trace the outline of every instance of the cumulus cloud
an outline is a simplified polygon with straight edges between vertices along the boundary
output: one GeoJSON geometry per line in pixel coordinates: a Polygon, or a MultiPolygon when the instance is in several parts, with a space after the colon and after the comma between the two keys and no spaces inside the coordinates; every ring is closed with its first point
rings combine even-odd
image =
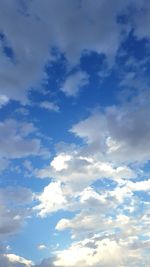
{"type": "MultiPolygon", "coordinates": [[[[74,197],[78,208],[78,212],[73,219],[69,219],[65,218],[60,220],[56,226],[56,230],[61,231],[70,228],[72,232],[72,238],[79,237],[83,241],[73,242],[66,250],[55,251],[55,257],[45,260],[40,265],[35,265],[31,262],[13,254],[6,255],[4,254],[0,256],[5,267],[10,264],[15,267],[38,266],[42,267],[53,266],[74,266],[78,265],[82,267],[87,266],[103,266],[112,267],[112,259],[115,266],[129,266],[129,263],[139,267],[143,261],[143,256],[148,246],[149,234],[149,209],[145,203],[132,194],[136,191],[149,191],[149,180],[145,181],[134,182],[126,180],[124,184],[116,185],[114,189],[107,189],[107,185],[103,191],[90,187],[86,188],[79,194],[74,197]],[[144,216],[141,215],[140,205],[142,205],[144,216]],[[91,237],[95,232],[95,236],[91,237]]],[[[5,206],[7,222],[3,220],[5,230],[10,219],[11,233],[7,229],[7,234],[13,233],[19,229],[25,217],[21,210],[23,206],[27,205],[32,200],[32,193],[28,190],[24,188],[19,188],[14,190],[14,188],[7,188],[0,191],[1,208],[5,206]],[[15,207],[15,211],[8,214],[8,207],[13,204],[15,207]],[[10,216],[8,221],[9,214],[10,216]]],[[[42,194],[38,196],[38,200],[42,203],[35,207],[42,218],[48,214],[63,208],[67,204],[65,192],[61,184],[57,182],[53,182],[45,188],[42,194]]],[[[145,256],[145,266],[148,266],[149,259],[145,256]]],[[[41,244],[38,249],[45,249],[45,245],[41,244]]],[[[5,218],[4,209],[0,218],[5,218]]]]}
{"type": "MultiPolygon", "coordinates": [[[[43,217],[65,207],[66,210],[75,212],[72,218],[64,217],[57,222],[55,229],[59,231],[69,230],[73,239],[83,240],[78,242],[73,242],[67,249],[56,252],[56,258],[53,263],[59,266],[89,266],[112,266],[110,259],[114,259],[114,266],[129,266],[130,263],[138,267],[143,265],[148,266],[149,258],[147,251],[149,244],[149,200],[144,201],[144,193],[148,196],[150,189],[149,179],[138,176],[138,172],[133,163],[140,164],[149,160],[149,149],[148,145],[149,135],[149,93],[143,92],[137,96],[132,98],[129,102],[125,102],[121,105],[105,108],[101,113],[98,109],[90,116],[86,119],[76,124],[72,127],[71,132],[83,139],[85,143],[69,149],[65,145],[56,155],[52,160],[49,167],[39,172],[39,176],[44,177],[55,177],[55,184],[58,189],[58,196],[47,192],[46,201],[40,200],[39,209],[43,217]],[[55,202],[56,209],[52,208],[53,202],[52,198],[58,200],[61,195],[61,200],[58,205],[55,202]],[[98,239],[91,239],[93,234],[102,236],[98,239]],[[144,258],[144,264],[143,259],[144,255],[148,255],[144,258]],[[88,244],[92,244],[90,248],[88,244]]],[[[49,183],[50,190],[53,183],[49,183]]]]}
{"type": "Polygon", "coordinates": [[[0,261],[2,266],[8,267],[12,266],[10,267],[29,267],[33,266],[33,262],[17,255],[13,254],[0,254],[0,261]]]}
{"type": "Polygon", "coordinates": [[[44,267],[57,266],[62,267],[73,266],[77,266],[77,265],[81,267],[88,266],[96,267],[100,266],[107,267],[118,266],[122,266],[126,267],[130,265],[148,267],[149,265],[149,256],[144,256],[144,248],[146,245],[144,241],[140,244],[140,249],[135,247],[131,249],[131,247],[121,242],[121,240],[116,240],[114,236],[106,235],[107,236],[95,235],[91,237],[84,239],[81,241],[75,242],[67,249],[61,251],[57,251],[53,257],[48,259],[44,259],[40,264],[36,265],[31,261],[21,257],[14,254],[1,254],[0,256],[1,264],[6,267],[12,266],[13,267],[44,267]]]}
{"type": "Polygon", "coordinates": [[[129,248],[122,245],[114,239],[109,238],[111,237],[101,238],[97,236],[93,236],[95,237],[85,239],[85,240],[73,243],[68,249],[61,251],[58,253],[56,261],[54,262],[56,266],[78,266],[82,267],[87,266],[91,266],[95,267],[100,266],[106,267],[125,266],[129,266],[128,264],[134,263],[134,257],[136,261],[136,259],[140,259],[140,256],[136,250],[129,250],[129,248]]]}
{"type": "Polygon", "coordinates": [[[76,195],[74,199],[74,206],[79,212],[71,219],[63,218],[58,222],[56,226],[56,230],[61,231],[67,229],[71,229],[72,235],[73,238],[80,237],[85,237],[91,233],[104,232],[106,231],[115,233],[118,237],[128,239],[133,236],[144,235],[148,237],[149,229],[145,229],[146,225],[144,221],[138,222],[142,215],[141,208],[144,212],[149,214],[149,202],[147,203],[142,200],[141,197],[136,194],[138,192],[142,193],[150,191],[149,184],[149,180],[136,181],[128,180],[123,180],[117,184],[113,187],[106,187],[110,184],[106,182],[102,190],[92,187],[88,187],[76,195]]]}
{"type": "Polygon", "coordinates": [[[51,165],[56,171],[60,171],[68,168],[67,162],[70,161],[71,157],[72,158],[71,156],[64,153],[61,154],[57,156],[51,161],[51,165]]]}
{"type": "Polygon", "coordinates": [[[133,170],[126,166],[121,166],[117,167],[108,162],[103,162],[99,161],[95,158],[91,158],[80,156],[80,153],[75,155],[74,153],[70,154],[60,153],[51,161],[51,166],[48,168],[40,170],[37,174],[40,178],[49,177],[49,178],[54,177],[55,181],[50,183],[49,185],[45,187],[42,193],[37,196],[37,200],[41,203],[34,208],[39,211],[39,215],[43,217],[48,215],[61,209],[69,210],[73,209],[74,210],[85,208],[85,206],[90,207],[94,207],[104,211],[108,205],[105,200],[104,196],[98,194],[90,187],[94,182],[99,181],[103,181],[104,182],[106,178],[110,181],[112,181],[117,184],[122,183],[122,181],[131,179],[136,177],[136,174],[133,170]]]}
{"type": "Polygon", "coordinates": [[[110,162],[104,161],[92,155],[90,156],[85,156],[83,151],[77,151],[71,153],[71,152],[67,154],[63,153],[58,154],[51,162],[51,168],[39,171],[39,177],[47,177],[52,175],[56,179],[61,181],[66,184],[74,191],[79,191],[83,190],[86,186],[90,185],[96,181],[102,179],[107,178],[119,182],[122,178],[127,179],[136,178],[136,173],[130,168],[125,165],[121,165],[117,166],[110,162]]]}
{"type": "Polygon", "coordinates": [[[104,112],[96,112],[84,120],[81,121],[72,127],[71,132],[83,139],[84,139],[88,146],[87,152],[88,154],[88,150],[94,153],[98,152],[107,159],[114,161],[126,162],[130,163],[137,162],[144,162],[148,161],[150,157],[149,150],[149,141],[150,126],[148,118],[150,113],[149,104],[149,94],[142,93],[137,97],[133,98],[130,103],[125,103],[121,106],[114,106],[106,108],[104,112]]]}
{"type": "Polygon", "coordinates": [[[50,214],[53,212],[55,212],[61,209],[65,209],[65,206],[67,202],[64,193],[63,195],[63,190],[60,182],[53,182],[46,186],[41,194],[37,195],[37,200],[41,203],[34,207],[34,210],[37,210],[39,215],[39,216],[44,217],[48,214],[50,214]]]}
{"type": "Polygon", "coordinates": [[[68,96],[77,96],[77,95],[79,92],[80,88],[81,88],[87,85],[88,83],[88,75],[84,72],[80,72],[82,71],[75,73],[74,73],[69,76],[68,76],[66,80],[61,88],[61,91],[65,93],[68,96]]]}
{"type": "Polygon", "coordinates": [[[129,208],[136,204],[132,203],[131,198],[135,199],[134,198],[131,189],[130,191],[130,195],[126,187],[121,198],[118,197],[119,191],[119,186],[113,190],[109,190],[105,188],[102,192],[90,187],[84,189],[78,196],[78,200],[76,204],[77,209],[81,211],[79,212],[71,219],[64,218],[59,221],[56,226],[56,230],[61,231],[65,230],[70,228],[72,232],[72,237],[74,238],[83,236],[85,237],[92,233],[102,232],[106,231],[111,232],[109,231],[115,232],[115,227],[121,228],[118,223],[117,225],[115,218],[112,219],[112,216],[116,216],[118,214],[118,207],[123,203],[122,210],[127,198],[131,201],[129,208]]]}
{"type": "MultiPolygon", "coordinates": [[[[72,218],[65,216],[56,224],[56,231],[70,230],[72,237],[82,241],[75,241],[65,249],[55,252],[55,256],[50,259],[44,260],[38,265],[17,255],[4,253],[0,255],[0,263],[6,267],[29,267],[33,266],[44,267],[56,266],[103,267],[149,266],[149,254],[146,253],[150,243],[150,231],[149,227],[150,209],[149,201],[143,201],[143,195],[149,194],[150,188],[150,179],[134,179],[138,177],[133,163],[144,163],[150,160],[150,125],[149,121],[150,107],[150,93],[140,93],[138,97],[132,98],[131,102],[105,108],[101,111],[96,111],[87,118],[72,126],[70,132],[84,140],[84,145],[74,146],[73,151],[68,151],[64,146],[64,151],[58,152],[51,162],[49,167],[40,171],[37,176],[54,178],[40,193],[36,194],[36,204],[32,210],[36,212],[42,218],[60,210],[73,211],[72,218]]],[[[41,81],[47,79],[47,75],[44,71],[47,61],[56,60],[52,52],[54,47],[65,56],[68,72],[62,83],[57,85],[66,96],[75,97],[89,83],[89,77],[87,73],[78,70],[81,57],[93,51],[106,57],[108,65],[112,66],[124,34],[132,28],[136,37],[141,38],[146,37],[148,42],[150,32],[149,27],[150,4],[145,1],[123,0],[98,1],[85,0],[79,1],[69,0],[42,0],[24,1],[23,8],[20,1],[14,1],[13,5],[9,0],[1,0],[0,5],[0,98],[0,108],[7,104],[10,99],[19,100],[25,105],[32,89],[41,90],[41,81]],[[121,14],[128,16],[128,23],[118,23],[117,17],[121,14]],[[136,10],[131,19],[129,6],[136,10]]],[[[39,138],[37,138],[35,126],[31,123],[19,122],[11,119],[0,122],[0,142],[1,146],[0,157],[0,169],[4,170],[8,165],[10,159],[18,159],[30,156],[45,155],[45,151],[39,138]]],[[[19,231],[30,214],[29,206],[32,201],[33,195],[30,190],[21,187],[11,188],[13,187],[0,189],[0,238],[2,239],[19,231]]],[[[59,111],[59,106],[53,102],[43,101],[39,106],[47,110],[59,111]]],[[[128,86],[135,77],[131,72],[121,86],[128,86]]],[[[25,161],[24,166],[29,171],[33,171],[33,167],[30,161],[25,161]]],[[[41,250],[47,247],[43,244],[39,244],[38,249],[41,250]]]]}

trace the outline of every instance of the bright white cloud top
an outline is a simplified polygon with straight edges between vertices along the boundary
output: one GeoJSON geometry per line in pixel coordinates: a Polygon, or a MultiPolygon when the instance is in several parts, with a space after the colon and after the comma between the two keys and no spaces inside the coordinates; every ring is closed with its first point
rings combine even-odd
{"type": "Polygon", "coordinates": [[[150,2],[145,0],[76,0],[26,0],[1,0],[0,5],[0,176],[0,267],[111,267],[150,267],[150,124],[149,120],[150,112],[149,72],[150,68],[150,2]]]}

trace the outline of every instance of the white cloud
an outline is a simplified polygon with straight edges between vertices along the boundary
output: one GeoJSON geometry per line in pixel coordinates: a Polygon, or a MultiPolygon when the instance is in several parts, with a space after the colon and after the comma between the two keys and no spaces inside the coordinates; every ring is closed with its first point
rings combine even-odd
{"type": "Polygon", "coordinates": [[[137,191],[149,191],[149,180],[140,182],[124,181],[121,185],[117,184],[114,188],[107,188],[107,184],[102,190],[95,189],[91,187],[86,188],[81,192],[74,197],[74,206],[79,212],[71,219],[63,218],[58,222],[56,226],[56,230],[61,231],[66,229],[70,229],[72,234],[72,238],[84,238],[90,235],[96,233],[106,233],[106,232],[115,234],[119,238],[123,240],[128,243],[132,237],[136,236],[139,240],[141,236],[148,236],[149,231],[149,227],[146,227],[148,217],[142,218],[141,208],[145,214],[149,214],[149,205],[147,208],[148,202],[147,204],[139,197],[134,193],[137,191]]]}
{"type": "Polygon", "coordinates": [[[68,96],[77,96],[77,93],[78,95],[80,89],[88,84],[89,77],[88,76],[85,72],[79,71],[75,73],[74,73],[67,77],[67,78],[64,83],[62,87],[60,88],[62,92],[63,92],[68,96]]]}
{"type": "Polygon", "coordinates": [[[65,229],[70,227],[70,221],[67,219],[64,218],[62,219],[58,222],[56,226],[56,230],[60,231],[65,230],[65,229]]]}
{"type": "Polygon", "coordinates": [[[45,250],[47,248],[44,244],[40,244],[39,246],[38,244],[38,250],[45,250]]]}
{"type": "Polygon", "coordinates": [[[150,179],[146,180],[137,182],[130,182],[132,181],[127,182],[127,186],[130,190],[135,191],[150,191],[150,179]]]}
{"type": "Polygon", "coordinates": [[[100,266],[104,267],[129,266],[128,264],[134,263],[134,257],[138,259],[140,258],[137,251],[130,251],[129,248],[124,247],[120,245],[117,241],[109,238],[109,237],[102,239],[97,237],[93,237],[93,238],[86,239],[82,241],[74,243],[67,249],[62,251],[57,252],[57,260],[53,262],[57,266],[77,266],[81,267],[88,266],[95,267],[100,266]]]}
{"type": "Polygon", "coordinates": [[[61,153],[59,154],[52,160],[51,165],[52,168],[40,170],[38,176],[42,178],[50,176],[54,177],[56,180],[61,181],[69,186],[71,190],[75,191],[79,191],[83,190],[86,186],[90,185],[97,180],[103,179],[107,178],[118,182],[122,179],[130,179],[136,177],[136,173],[130,168],[124,165],[118,166],[109,162],[105,162],[100,160],[95,156],[84,156],[84,151],[75,149],[77,151],[68,153],[69,154],[61,153]]]}
{"type": "Polygon", "coordinates": [[[65,206],[67,203],[65,196],[63,193],[63,190],[60,182],[52,182],[47,186],[45,187],[43,192],[39,195],[37,195],[37,200],[41,203],[34,207],[34,210],[37,210],[39,215],[39,216],[44,217],[48,214],[55,212],[61,209],[65,209],[65,206]]]}
{"type": "Polygon", "coordinates": [[[40,104],[40,107],[50,111],[53,111],[58,112],[59,110],[59,106],[52,102],[44,101],[40,104]]]}
{"type": "MultiPolygon", "coordinates": [[[[42,217],[57,211],[66,209],[77,212],[72,219],[64,218],[57,223],[56,230],[60,231],[70,228],[73,237],[84,240],[74,243],[64,250],[57,252],[54,264],[58,266],[101,267],[149,266],[148,257],[143,249],[148,248],[149,244],[148,236],[150,232],[149,227],[149,206],[136,195],[136,191],[149,193],[150,187],[150,180],[133,181],[136,175],[129,163],[148,161],[150,156],[149,94],[145,100],[141,94],[139,99],[133,99],[130,104],[125,103],[122,107],[114,106],[106,109],[102,112],[96,112],[86,119],[73,126],[71,132],[85,140],[85,145],[78,148],[73,152],[58,153],[51,162],[50,167],[43,171],[38,175],[56,178],[42,192],[36,195],[37,204],[33,209],[42,217]],[[105,184],[101,190],[95,189],[91,185],[101,179],[105,184]],[[95,232],[101,232],[101,237],[86,238],[95,232]],[[115,184],[107,189],[107,179],[115,184]],[[111,232],[112,236],[107,236],[106,232],[111,232]]],[[[78,1],[36,0],[26,2],[26,10],[18,9],[19,0],[12,3],[7,0],[2,0],[0,4],[0,18],[1,30],[5,40],[0,40],[0,107],[8,103],[9,99],[15,99],[26,103],[28,91],[42,80],[45,63],[53,58],[49,53],[52,47],[57,47],[65,56],[71,66],[78,64],[82,54],[91,51],[106,54],[109,63],[113,61],[121,42],[121,26],[116,23],[116,16],[131,0],[124,4],[122,0],[110,1],[97,1],[84,0],[79,3],[78,1]],[[3,48],[6,44],[12,48],[14,55],[14,60],[4,53],[3,48]]],[[[0,138],[1,148],[0,155],[2,159],[0,166],[2,170],[6,167],[9,159],[16,159],[34,155],[44,155],[41,142],[36,136],[36,129],[32,123],[20,123],[14,120],[7,120],[0,123],[0,138]]],[[[0,234],[2,238],[15,233],[21,228],[30,211],[27,207],[32,200],[33,194],[25,188],[5,188],[0,191],[0,234]]],[[[75,73],[68,75],[61,87],[62,92],[68,96],[76,96],[82,88],[88,84],[88,75],[80,70],[75,73]]],[[[147,9],[145,17],[140,11],[140,24],[134,16],[133,21],[135,25],[135,34],[140,38],[149,36],[149,4],[146,4],[147,9]]],[[[22,267],[34,266],[32,262],[13,254],[0,255],[0,261],[3,266],[22,267]]],[[[40,106],[48,110],[59,111],[59,107],[55,103],[44,101],[40,106]]],[[[52,260],[46,260],[38,266],[53,266],[52,260]]],[[[27,170],[32,171],[32,166],[28,160],[23,163],[27,170]]],[[[38,249],[42,250],[47,247],[43,244],[39,244],[38,249]]],[[[146,1],[138,0],[138,4],[145,5],[146,1]]]]}
{"type": "Polygon", "coordinates": [[[68,168],[67,161],[68,163],[71,159],[71,156],[63,153],[55,157],[54,158],[51,162],[51,166],[57,171],[60,171],[68,168]]]}
{"type": "Polygon", "coordinates": [[[33,264],[33,262],[22,257],[18,256],[14,254],[4,254],[3,257],[4,258],[8,259],[9,265],[10,263],[12,267],[18,266],[18,263],[20,267],[22,266],[23,267],[31,267],[33,264]]]}
{"type": "Polygon", "coordinates": [[[51,167],[41,170],[37,174],[37,176],[42,178],[46,177],[54,177],[56,182],[52,183],[45,187],[43,193],[37,198],[41,203],[37,207],[40,211],[40,215],[45,216],[49,214],[54,211],[61,209],[69,209],[67,210],[84,208],[86,204],[88,206],[92,206],[94,205],[97,209],[99,205],[100,210],[105,210],[108,205],[108,201],[105,201],[105,197],[97,193],[89,187],[89,189],[85,188],[88,186],[99,180],[105,182],[105,178],[118,183],[122,184],[122,181],[137,177],[133,170],[125,166],[116,167],[109,163],[99,161],[95,158],[91,158],[85,157],[78,155],[76,150],[76,153],[66,153],[68,154],[62,153],[58,154],[51,162],[51,167]]]}

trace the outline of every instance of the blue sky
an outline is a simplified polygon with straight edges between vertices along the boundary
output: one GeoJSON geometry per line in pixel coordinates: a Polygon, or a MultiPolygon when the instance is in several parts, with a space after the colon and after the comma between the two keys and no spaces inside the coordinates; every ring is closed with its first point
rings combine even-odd
{"type": "Polygon", "coordinates": [[[150,59],[150,2],[145,0],[48,0],[1,0],[0,7],[0,149],[0,266],[5,267],[114,267],[149,267],[150,231],[150,134],[150,93],[149,89],[150,59]]]}

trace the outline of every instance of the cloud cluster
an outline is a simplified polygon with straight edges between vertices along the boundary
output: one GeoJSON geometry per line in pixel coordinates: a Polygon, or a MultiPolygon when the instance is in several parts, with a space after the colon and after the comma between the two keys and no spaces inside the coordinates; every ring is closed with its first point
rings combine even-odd
{"type": "Polygon", "coordinates": [[[68,229],[70,229],[72,234],[72,239],[83,240],[78,242],[73,242],[71,246],[67,249],[62,251],[58,251],[57,256],[56,265],[61,266],[82,266],[106,266],[111,267],[114,262],[114,266],[129,266],[131,263],[136,266],[148,266],[149,258],[147,251],[149,244],[149,232],[150,230],[148,221],[149,217],[150,207],[149,202],[142,201],[141,198],[136,195],[135,192],[149,192],[149,180],[147,181],[135,182],[127,181],[122,185],[118,185],[113,189],[106,189],[102,191],[94,190],[94,188],[86,188],[80,195],[78,201],[78,210],[81,209],[80,213],[77,213],[73,219],[62,218],[56,226],[56,230],[61,231],[68,229]],[[96,238],[90,237],[95,233],[96,238]]]}
{"type": "Polygon", "coordinates": [[[68,186],[71,192],[80,192],[86,187],[90,185],[99,180],[99,181],[106,178],[114,181],[119,183],[123,179],[128,179],[135,178],[137,175],[133,169],[129,167],[124,164],[117,165],[109,161],[104,161],[101,157],[101,159],[94,155],[85,156],[84,150],[76,150],[66,153],[58,153],[51,162],[50,167],[44,168],[38,171],[36,174],[39,178],[47,178],[53,177],[57,180],[60,181],[68,186]]]}
{"type": "MultiPolygon", "coordinates": [[[[30,172],[36,174],[38,178],[49,178],[51,182],[38,193],[34,193],[37,204],[33,204],[33,192],[27,188],[19,187],[7,187],[0,190],[0,237],[2,241],[7,237],[19,231],[31,213],[31,202],[33,212],[38,215],[37,220],[42,219],[50,214],[62,210],[66,211],[64,217],[57,222],[55,228],[57,235],[60,231],[69,230],[73,241],[67,248],[55,252],[53,258],[44,260],[38,265],[14,254],[0,253],[0,264],[5,267],[48,267],[52,266],[67,267],[74,266],[85,267],[126,267],[131,265],[137,267],[149,267],[150,258],[148,251],[150,243],[150,204],[149,200],[150,180],[144,177],[145,173],[138,170],[150,160],[150,124],[149,120],[150,108],[150,94],[140,82],[134,90],[135,97],[130,96],[130,100],[111,106],[95,110],[92,114],[73,125],[69,132],[83,141],[77,145],[73,144],[72,148],[68,150],[68,145],[64,145],[64,149],[58,150],[51,161],[49,166],[38,171],[33,169],[30,159],[24,161],[24,167],[30,172]]],[[[48,74],[44,69],[48,61],[57,60],[53,52],[57,50],[64,56],[68,73],[58,87],[66,96],[73,97],[77,96],[82,88],[88,84],[90,76],[80,69],[80,60],[82,56],[94,51],[105,56],[109,67],[113,65],[122,41],[131,28],[136,39],[146,38],[148,44],[150,36],[149,24],[150,12],[150,4],[144,0],[122,0],[98,1],[85,0],[79,1],[69,0],[37,0],[17,1],[1,0],[0,5],[0,108],[8,103],[10,99],[18,100],[26,104],[31,91],[34,87],[42,92],[41,83],[42,79],[46,80],[48,74]]],[[[33,123],[19,122],[14,119],[6,119],[0,123],[0,170],[4,170],[8,165],[10,160],[26,158],[32,156],[45,156],[46,152],[42,145],[41,140],[33,123]]],[[[58,112],[60,106],[43,98],[39,106],[46,110],[58,112]]],[[[134,73],[129,72],[125,79],[119,85],[123,87],[132,87],[132,81],[136,79],[134,73]]],[[[41,251],[48,247],[42,242],[37,248],[41,251]]]]}
{"type": "Polygon", "coordinates": [[[150,180],[144,177],[144,172],[140,172],[137,167],[147,162],[150,157],[148,144],[150,128],[148,117],[150,113],[149,104],[149,93],[145,91],[134,97],[130,101],[122,103],[122,105],[107,107],[102,111],[96,110],[88,118],[81,121],[73,126],[70,131],[77,136],[84,140],[84,144],[79,145],[72,148],[64,145],[64,150],[58,151],[56,155],[51,162],[48,168],[39,171],[38,176],[42,178],[47,177],[53,177],[54,179],[44,190],[39,197],[38,212],[40,216],[46,216],[61,209],[75,212],[72,218],[64,217],[58,221],[55,228],[57,232],[70,230],[72,240],[81,240],[72,242],[70,246],[64,250],[57,251],[53,264],[57,266],[90,266],[94,267],[101,266],[130,266],[131,262],[135,267],[144,266],[149,267],[149,255],[147,252],[149,245],[149,236],[150,231],[149,224],[150,205],[149,200],[150,180]]]}
{"type": "MultiPolygon", "coordinates": [[[[26,104],[28,92],[34,87],[39,84],[42,79],[46,79],[46,75],[43,68],[48,61],[54,59],[52,51],[55,48],[65,55],[70,64],[75,65],[79,63],[82,53],[92,51],[96,52],[99,54],[105,54],[109,62],[113,61],[122,39],[122,33],[134,27],[137,38],[149,37],[149,28],[147,27],[149,19],[150,7],[146,1],[139,1],[129,0],[125,2],[121,0],[109,1],[77,1],[77,2],[65,0],[61,1],[56,0],[32,1],[28,1],[24,2],[20,1],[11,2],[7,0],[2,0],[0,4],[0,54],[1,58],[0,77],[1,106],[7,103],[9,99],[13,99],[21,101],[26,104]],[[118,23],[117,18],[121,14],[128,15],[129,19],[128,25],[123,25],[118,23]],[[128,13],[130,5],[137,11],[132,19],[128,13]]],[[[75,95],[79,89],[72,86],[72,78],[70,77],[62,88],[67,95],[75,95]]],[[[78,80],[77,87],[85,84],[86,79],[77,72],[78,80]]]]}
{"type": "Polygon", "coordinates": [[[129,248],[122,245],[118,242],[112,238],[108,237],[103,238],[96,236],[94,237],[85,239],[85,240],[72,244],[69,248],[63,251],[62,250],[58,256],[58,259],[54,262],[56,266],[80,266],[78,267],[90,266],[94,267],[101,266],[106,267],[113,266],[111,267],[120,266],[128,266],[129,263],[134,262],[134,258],[140,258],[140,256],[137,251],[130,251],[129,248]]]}

